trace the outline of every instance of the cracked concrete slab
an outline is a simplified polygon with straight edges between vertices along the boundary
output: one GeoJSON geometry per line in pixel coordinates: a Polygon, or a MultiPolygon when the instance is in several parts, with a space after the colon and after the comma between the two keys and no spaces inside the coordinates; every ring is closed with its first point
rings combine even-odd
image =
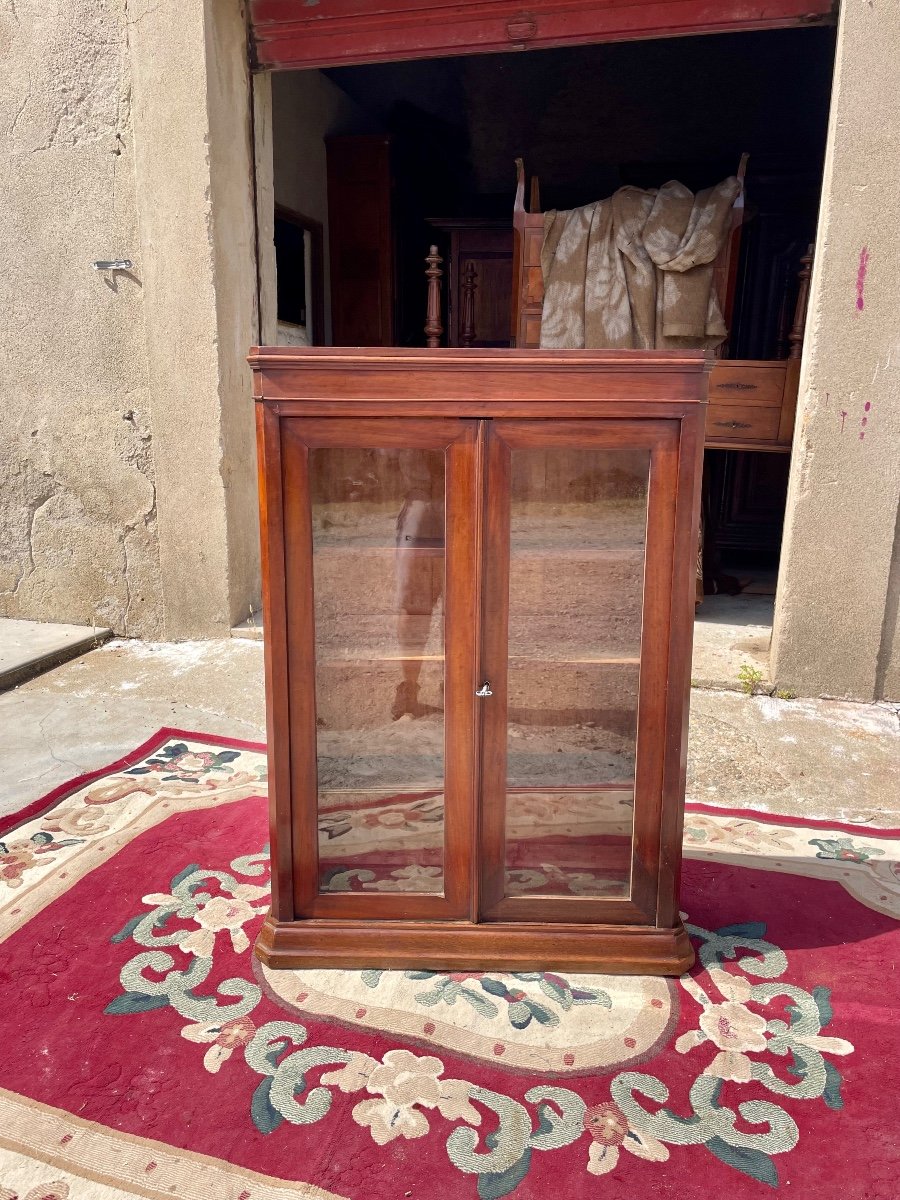
{"type": "MultiPolygon", "coordinates": [[[[262,644],[238,639],[172,644],[116,640],[0,697],[0,813],[14,811],[68,779],[117,759],[165,725],[253,740],[265,739],[262,644]]],[[[794,815],[900,826],[900,718],[897,705],[871,705],[804,699],[791,701],[695,688],[691,694],[688,799],[794,815]]]]}
{"type": "Polygon", "coordinates": [[[115,640],[82,658],[0,696],[0,813],[14,811],[66,780],[117,759],[165,725],[259,741],[265,738],[262,646],[252,643],[226,640],[176,644],[115,640]]]}
{"type": "Polygon", "coordinates": [[[782,700],[768,696],[747,696],[733,692],[692,689],[688,773],[688,798],[694,801],[747,807],[776,813],[890,826],[900,825],[900,723],[897,706],[808,699],[782,700]]]}
{"type": "Polygon", "coordinates": [[[0,619],[0,693],[98,646],[112,635],[110,629],[51,623],[0,619]]]}

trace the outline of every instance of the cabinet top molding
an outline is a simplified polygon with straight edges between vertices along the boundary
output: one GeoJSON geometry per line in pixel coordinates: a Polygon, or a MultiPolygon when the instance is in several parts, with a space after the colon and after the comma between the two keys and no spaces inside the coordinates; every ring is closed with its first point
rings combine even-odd
{"type": "Polygon", "coordinates": [[[558,350],[488,348],[475,350],[462,348],[328,347],[251,347],[247,360],[253,368],[273,367],[297,370],[331,367],[346,369],[348,359],[356,366],[393,368],[414,365],[427,365],[429,369],[447,369],[496,365],[505,370],[513,368],[566,370],[589,368],[651,370],[655,368],[699,371],[710,370],[715,360],[711,352],[699,350],[558,350]]]}
{"type": "Polygon", "coordinates": [[[411,404],[420,416],[444,414],[451,410],[457,416],[540,416],[593,415],[616,416],[680,417],[687,408],[706,404],[708,376],[715,359],[704,351],[670,351],[474,349],[280,347],[253,348],[250,353],[255,401],[267,403],[285,414],[368,416],[403,415],[411,404]],[[612,411],[615,404],[624,407],[621,413],[612,411]]]}

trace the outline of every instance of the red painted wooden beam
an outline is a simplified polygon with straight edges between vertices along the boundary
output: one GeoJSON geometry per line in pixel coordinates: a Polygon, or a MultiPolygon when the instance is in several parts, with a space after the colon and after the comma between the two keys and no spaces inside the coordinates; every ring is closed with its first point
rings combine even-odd
{"type": "Polygon", "coordinates": [[[831,22],[838,0],[534,0],[524,5],[513,0],[352,0],[250,0],[255,63],[259,68],[292,69],[602,42],[787,27],[831,22]]]}

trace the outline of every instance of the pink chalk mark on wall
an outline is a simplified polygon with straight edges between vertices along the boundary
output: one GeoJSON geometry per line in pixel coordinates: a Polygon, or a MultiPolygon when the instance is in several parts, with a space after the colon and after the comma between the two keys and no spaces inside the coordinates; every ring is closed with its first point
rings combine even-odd
{"type": "Polygon", "coordinates": [[[860,252],[858,270],[856,282],[856,308],[858,312],[863,312],[865,305],[865,299],[864,297],[866,277],[868,269],[870,256],[867,246],[863,246],[860,252]]]}
{"type": "Polygon", "coordinates": [[[869,417],[872,407],[872,403],[868,401],[864,404],[864,410],[863,415],[861,418],[861,427],[859,435],[859,438],[862,442],[865,438],[865,428],[868,423],[869,417]]]}

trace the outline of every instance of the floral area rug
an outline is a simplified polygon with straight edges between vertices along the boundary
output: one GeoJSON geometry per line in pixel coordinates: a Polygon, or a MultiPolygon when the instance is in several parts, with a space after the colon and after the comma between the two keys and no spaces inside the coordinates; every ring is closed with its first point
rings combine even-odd
{"type": "Polygon", "coordinates": [[[0,1200],[119,1200],[123,1197],[271,1200],[293,1197],[407,1200],[624,1196],[744,1199],[780,1191],[803,1200],[891,1200],[899,1194],[900,1130],[894,1095],[900,1044],[900,866],[900,831],[834,826],[703,807],[688,811],[683,900],[699,963],[679,980],[524,973],[264,971],[251,954],[267,895],[265,759],[260,746],[164,729],[122,761],[62,787],[0,827],[0,1200]]]}

